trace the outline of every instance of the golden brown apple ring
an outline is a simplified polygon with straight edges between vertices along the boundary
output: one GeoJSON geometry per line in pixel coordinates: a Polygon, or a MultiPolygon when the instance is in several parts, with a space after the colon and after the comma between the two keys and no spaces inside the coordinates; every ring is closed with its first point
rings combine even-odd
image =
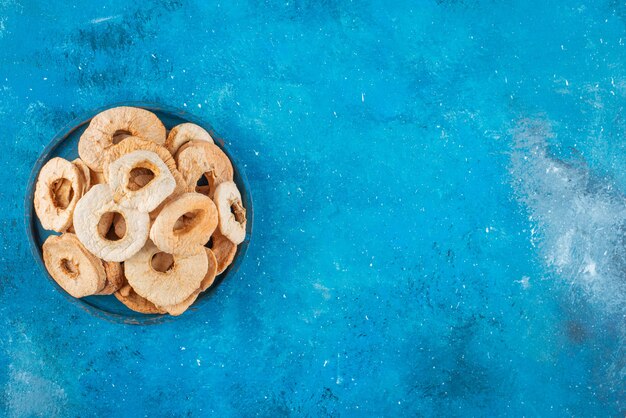
{"type": "MultiPolygon", "coordinates": [[[[171,315],[176,316],[180,315],[186,311],[195,301],[201,292],[202,292],[209,288],[213,283],[216,275],[217,263],[214,255],[210,249],[205,248],[208,259],[208,267],[207,272],[201,283],[200,287],[181,303],[174,305],[160,307],[171,315]]],[[[158,270],[155,264],[160,262],[160,267],[166,269],[170,268],[169,261],[163,258],[157,261],[156,260],[159,255],[166,255],[166,253],[157,253],[153,259],[153,267],[159,271],[165,271],[163,270],[158,270]]]]}
{"type": "Polygon", "coordinates": [[[185,312],[195,301],[200,293],[194,292],[187,298],[182,302],[178,304],[161,307],[160,308],[169,314],[173,316],[178,316],[185,312]]]}
{"type": "Polygon", "coordinates": [[[128,153],[139,150],[144,150],[156,153],[166,165],[176,182],[177,187],[171,195],[155,209],[150,214],[151,220],[154,220],[164,205],[178,196],[178,195],[187,191],[187,186],[181,174],[176,168],[176,164],[171,154],[163,147],[152,142],[133,137],[126,139],[121,143],[110,149],[103,165],[104,173],[107,174],[107,167],[110,162],[115,160],[128,153]]]}
{"type": "Polygon", "coordinates": [[[167,312],[157,307],[151,302],[140,296],[127,284],[114,293],[115,297],[122,303],[130,309],[137,312],[147,314],[163,314],[167,312]]]}
{"type": "Polygon", "coordinates": [[[43,228],[59,232],[63,232],[72,225],[72,218],[77,203],[83,193],[82,174],[74,164],[62,158],[56,157],[50,160],[42,167],[37,180],[34,195],[34,208],[43,228]]]}
{"type": "Polygon", "coordinates": [[[237,251],[237,245],[221,234],[218,227],[218,229],[216,229],[211,238],[212,243],[211,248],[217,260],[217,270],[216,274],[218,275],[224,272],[234,259],[237,251]]]}
{"type": "Polygon", "coordinates": [[[66,292],[77,298],[95,294],[105,287],[106,273],[101,261],[86,249],[74,234],[66,233],[60,236],[49,236],[44,243],[42,249],[45,266],[52,277],[66,292]]]}
{"type": "Polygon", "coordinates": [[[92,187],[78,203],[75,210],[74,223],[76,234],[85,247],[95,255],[103,260],[120,262],[126,260],[140,250],[146,242],[148,236],[150,223],[149,215],[136,210],[121,206],[113,201],[113,194],[107,185],[102,184],[92,187]],[[110,212],[119,213],[125,218],[126,232],[121,239],[112,239],[102,234],[102,229],[99,225],[103,216],[108,217],[110,212]]]}
{"type": "Polygon", "coordinates": [[[136,151],[149,151],[155,153],[163,161],[174,178],[181,192],[186,190],[186,184],[184,179],[178,170],[174,159],[170,153],[162,146],[150,141],[135,137],[129,137],[120,143],[109,149],[103,163],[103,172],[105,177],[105,181],[109,182],[108,173],[108,165],[124,155],[136,151]]]}
{"type": "Polygon", "coordinates": [[[246,233],[246,212],[242,202],[240,193],[235,183],[233,181],[220,183],[216,188],[214,196],[219,215],[219,227],[221,233],[235,244],[239,244],[244,241],[246,233]]]}
{"type": "Polygon", "coordinates": [[[106,273],[106,282],[104,288],[97,293],[99,295],[108,295],[112,294],[118,290],[124,285],[125,281],[122,264],[118,262],[110,262],[101,260],[106,273]]]}
{"type": "Polygon", "coordinates": [[[176,157],[177,167],[184,178],[188,189],[197,191],[196,186],[203,174],[207,180],[209,187],[209,197],[213,197],[213,194],[217,185],[225,181],[232,181],[234,173],[232,165],[226,154],[217,146],[211,143],[200,141],[190,141],[183,145],[177,152],[176,157]]]}
{"type": "Polygon", "coordinates": [[[158,306],[169,306],[181,303],[200,287],[208,269],[208,260],[206,250],[201,246],[197,246],[187,255],[173,255],[174,262],[171,268],[164,272],[156,271],[152,265],[152,258],[161,251],[149,240],[144,247],[136,254],[125,262],[125,275],[130,286],[140,295],[158,306]]]}
{"type": "Polygon", "coordinates": [[[104,160],[108,150],[120,141],[130,136],[139,137],[157,144],[162,145],[166,139],[164,126],[155,114],[144,109],[132,107],[116,107],[104,111],[95,116],[79,140],[78,151],[82,160],[94,171],[102,171],[104,160]]]}
{"type": "MultiPolygon", "coordinates": [[[[176,190],[176,181],[166,165],[155,152],[137,150],[124,155],[107,165],[107,175],[109,186],[113,192],[114,200],[122,206],[133,208],[143,212],[149,212],[155,209],[169,196],[176,190]],[[152,176],[145,185],[141,186],[130,176],[137,171],[148,171],[152,176]]],[[[143,174],[142,177],[149,177],[149,174],[143,174]]]]}
{"type": "Polygon", "coordinates": [[[214,143],[213,139],[205,129],[193,123],[183,123],[172,128],[168,135],[164,145],[172,155],[175,155],[179,148],[190,141],[202,141],[210,143],[214,143]]]}
{"type": "Polygon", "coordinates": [[[88,191],[91,186],[91,176],[89,167],[79,158],[76,159],[71,162],[80,170],[78,171],[82,174],[83,186],[83,195],[88,191]]]}
{"type": "Polygon", "coordinates": [[[169,203],[163,208],[150,229],[150,238],[161,251],[171,253],[184,254],[190,251],[195,251],[195,247],[206,243],[217,226],[218,222],[218,214],[214,202],[206,196],[196,193],[185,193],[169,203]]]}
{"type": "Polygon", "coordinates": [[[201,283],[200,292],[206,291],[214,282],[215,278],[217,274],[217,260],[214,253],[211,249],[204,247],[207,254],[208,264],[208,268],[204,278],[201,283]]]}

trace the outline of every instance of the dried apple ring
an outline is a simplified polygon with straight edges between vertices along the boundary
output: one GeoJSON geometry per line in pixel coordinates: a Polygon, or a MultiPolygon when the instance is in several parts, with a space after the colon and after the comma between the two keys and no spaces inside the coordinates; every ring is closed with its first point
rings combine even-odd
{"type": "Polygon", "coordinates": [[[212,197],[217,185],[225,181],[232,181],[234,172],[232,165],[228,157],[219,147],[214,144],[202,141],[190,141],[182,146],[177,152],[176,157],[177,167],[184,178],[188,189],[197,191],[196,186],[201,177],[204,175],[208,183],[209,189],[208,197],[212,197]]]}
{"type": "MultiPolygon", "coordinates": [[[[150,151],[156,153],[166,165],[176,182],[177,187],[171,195],[155,209],[150,214],[151,220],[155,219],[158,214],[165,204],[172,200],[177,196],[187,191],[187,186],[181,174],[176,168],[176,164],[171,154],[163,147],[152,142],[143,140],[140,138],[131,137],[126,139],[121,143],[110,149],[103,165],[104,173],[106,176],[108,164],[113,161],[119,158],[123,155],[134,151],[141,150],[150,151]]],[[[107,177],[104,181],[108,181],[107,177]]]]}
{"type": "Polygon", "coordinates": [[[240,244],[245,239],[246,231],[246,212],[242,202],[240,193],[235,183],[231,182],[224,182],[218,185],[215,191],[214,199],[216,203],[219,215],[219,228],[221,233],[235,244],[240,244]]]}
{"type": "Polygon", "coordinates": [[[218,275],[225,271],[227,267],[231,264],[235,257],[237,250],[237,244],[235,244],[223,235],[217,228],[211,238],[211,248],[217,260],[217,270],[216,274],[218,275]]]}
{"type": "Polygon", "coordinates": [[[74,297],[79,298],[97,293],[104,287],[106,279],[106,272],[100,260],[88,251],[74,234],[66,233],[60,236],[48,236],[42,247],[44,263],[51,276],[64,290],[74,297]]]}
{"type": "Polygon", "coordinates": [[[165,272],[157,271],[151,264],[153,257],[161,251],[149,240],[144,247],[136,254],[125,262],[125,275],[130,286],[140,295],[158,306],[169,306],[181,303],[200,287],[208,269],[207,254],[203,246],[197,246],[187,255],[181,255],[173,254],[173,265],[165,272]]]}
{"type": "Polygon", "coordinates": [[[164,126],[155,114],[144,109],[132,107],[116,107],[104,111],[94,116],[88,127],[82,135],[78,144],[78,151],[82,160],[94,171],[102,171],[105,156],[111,147],[130,136],[139,137],[157,144],[162,145],[166,138],[164,126]]]}
{"type": "MultiPolygon", "coordinates": [[[[202,292],[209,288],[213,283],[216,275],[217,263],[215,256],[211,250],[207,248],[205,248],[208,260],[208,267],[207,272],[201,283],[199,288],[194,291],[189,297],[179,304],[159,307],[171,315],[176,316],[180,315],[186,311],[195,301],[201,292],[202,292]]],[[[158,253],[153,257],[152,266],[158,271],[165,271],[170,268],[173,263],[173,259],[172,256],[166,253],[158,253]]]]}
{"type": "Polygon", "coordinates": [[[199,193],[185,193],[169,203],[164,207],[156,218],[150,230],[150,237],[154,244],[164,252],[182,254],[195,251],[195,247],[206,243],[217,226],[218,222],[218,215],[216,207],[211,199],[199,193]]]}
{"type": "Polygon", "coordinates": [[[114,293],[115,297],[122,303],[130,309],[137,312],[147,314],[163,314],[167,312],[157,307],[151,302],[137,294],[128,284],[127,284],[114,293]]]}
{"type": "Polygon", "coordinates": [[[82,175],[75,165],[64,159],[57,157],[50,159],[42,168],[37,179],[34,195],[34,209],[44,229],[62,232],[72,225],[72,217],[77,203],[83,193],[82,175]]]}
{"type": "Polygon", "coordinates": [[[195,301],[200,293],[194,292],[187,298],[182,302],[178,304],[161,307],[160,308],[169,314],[173,316],[178,316],[185,312],[195,301]]]}
{"type": "Polygon", "coordinates": [[[213,283],[217,274],[217,269],[218,265],[217,260],[215,255],[211,249],[204,247],[207,254],[208,264],[208,268],[204,278],[201,283],[200,292],[207,290],[213,283]]]}
{"type": "Polygon", "coordinates": [[[76,207],[74,219],[76,234],[85,247],[95,255],[103,260],[121,262],[138,252],[144,245],[148,236],[150,223],[149,214],[121,206],[113,201],[113,195],[108,185],[96,185],[80,200],[76,207]],[[108,217],[111,212],[120,214],[125,218],[126,232],[124,236],[119,238],[102,234],[102,229],[99,225],[102,217],[108,217]]]}
{"type": "Polygon", "coordinates": [[[114,194],[114,200],[123,206],[133,208],[143,212],[149,212],[157,208],[176,188],[176,181],[166,165],[155,152],[137,150],[124,155],[107,165],[107,177],[109,181],[109,185],[114,194]],[[144,186],[140,186],[132,177],[135,172],[141,172],[144,177],[151,177],[144,186]]]}
{"type": "Polygon", "coordinates": [[[87,192],[91,186],[91,176],[89,167],[79,158],[76,159],[71,162],[80,170],[78,171],[82,174],[83,186],[83,194],[87,192]]]}
{"type": "Polygon", "coordinates": [[[178,170],[174,159],[170,153],[162,146],[158,145],[153,142],[144,140],[136,137],[130,137],[110,149],[105,158],[103,164],[103,172],[105,177],[105,181],[109,182],[108,171],[108,165],[124,155],[137,151],[149,151],[155,153],[163,161],[174,178],[180,193],[186,191],[186,184],[184,179],[178,170]]]}
{"type": "Polygon", "coordinates": [[[183,123],[172,128],[168,135],[164,145],[173,156],[182,145],[191,141],[202,141],[210,143],[214,143],[213,139],[205,129],[193,123],[183,123]]]}
{"type": "Polygon", "coordinates": [[[125,281],[122,264],[118,262],[114,262],[102,261],[102,263],[106,273],[106,282],[104,288],[97,293],[99,295],[108,295],[112,294],[118,290],[124,285],[125,281]]]}

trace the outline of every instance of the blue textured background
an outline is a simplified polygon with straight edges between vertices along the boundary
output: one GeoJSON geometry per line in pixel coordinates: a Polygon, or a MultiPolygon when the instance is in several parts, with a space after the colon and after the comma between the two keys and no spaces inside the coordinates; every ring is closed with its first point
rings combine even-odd
{"type": "Polygon", "coordinates": [[[0,239],[0,413],[7,416],[203,416],[212,412],[222,415],[464,415],[623,416],[626,409],[626,280],[626,221],[626,120],[626,7],[623,1],[345,1],[225,2],[149,1],[138,7],[121,1],[100,5],[0,0],[0,125],[2,129],[0,239]],[[255,202],[255,235],[238,276],[224,283],[203,310],[162,325],[141,327],[104,322],[69,304],[37,270],[26,243],[22,203],[29,171],[41,150],[66,123],[90,109],[125,100],[153,101],[185,109],[211,122],[245,166],[255,202]]]}

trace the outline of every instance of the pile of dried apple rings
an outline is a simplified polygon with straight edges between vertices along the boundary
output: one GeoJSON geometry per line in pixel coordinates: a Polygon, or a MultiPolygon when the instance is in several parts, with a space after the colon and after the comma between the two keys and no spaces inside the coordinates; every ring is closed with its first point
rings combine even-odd
{"type": "Polygon", "coordinates": [[[48,237],[43,245],[44,264],[52,277],[67,293],[77,298],[93,295],[113,295],[129,308],[140,313],[180,315],[192,305],[195,301],[233,261],[239,244],[244,241],[246,233],[246,213],[239,190],[233,180],[233,167],[227,155],[216,145],[208,132],[198,125],[186,122],[168,131],[156,115],[144,109],[132,107],[115,107],[102,112],[94,117],[80,139],[78,146],[79,159],[71,161],[56,157],[48,161],[39,172],[34,195],[34,208],[43,228],[60,233],[48,237]]]}

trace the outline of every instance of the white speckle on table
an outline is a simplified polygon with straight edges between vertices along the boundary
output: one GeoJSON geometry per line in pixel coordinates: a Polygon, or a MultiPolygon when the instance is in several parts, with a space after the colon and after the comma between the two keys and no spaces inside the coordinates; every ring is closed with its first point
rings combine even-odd
{"type": "Polygon", "coordinates": [[[110,16],[97,18],[90,20],[90,23],[93,24],[98,24],[104,22],[120,17],[122,15],[112,15],[114,16],[110,16]]]}
{"type": "Polygon", "coordinates": [[[528,289],[530,286],[530,279],[528,276],[524,276],[519,280],[515,280],[516,283],[520,283],[523,289],[528,289]]]}

